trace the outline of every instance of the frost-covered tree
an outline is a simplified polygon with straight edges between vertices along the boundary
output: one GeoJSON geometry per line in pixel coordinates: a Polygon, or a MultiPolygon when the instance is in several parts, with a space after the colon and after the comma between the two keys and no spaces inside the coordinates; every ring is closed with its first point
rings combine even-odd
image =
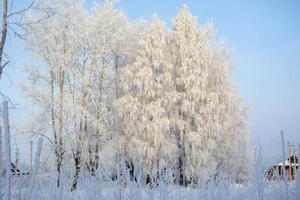
{"type": "MultiPolygon", "coordinates": [[[[59,174],[65,153],[67,157],[72,157],[74,161],[74,173],[73,190],[76,189],[78,177],[82,169],[86,169],[94,176],[100,165],[105,167],[101,160],[100,155],[104,155],[100,151],[110,147],[111,140],[115,141],[116,137],[113,131],[115,125],[112,119],[113,114],[112,103],[116,98],[115,94],[117,82],[116,73],[127,61],[133,51],[131,45],[134,40],[133,26],[128,22],[126,16],[121,12],[114,9],[113,3],[108,2],[101,6],[95,6],[92,13],[88,13],[81,2],[77,3],[66,1],[51,2],[48,6],[47,1],[41,1],[56,14],[41,24],[34,24],[28,23],[26,39],[29,48],[38,61],[27,68],[29,78],[33,82],[24,88],[25,94],[32,98],[40,107],[38,115],[41,121],[34,121],[35,132],[40,134],[47,135],[52,132],[53,137],[49,137],[53,145],[53,149],[57,159],[57,170],[59,174]],[[48,129],[49,125],[52,129],[48,129]]],[[[34,21],[38,14],[34,12],[26,17],[28,21],[34,21]]]]}
{"type": "Polygon", "coordinates": [[[244,118],[236,92],[229,79],[229,74],[231,66],[226,49],[221,46],[214,38],[212,26],[208,24],[202,27],[198,26],[196,17],[192,16],[185,6],[172,21],[173,27],[169,36],[169,42],[173,67],[173,74],[176,87],[174,92],[175,100],[169,109],[173,133],[178,137],[179,155],[179,166],[183,184],[187,184],[187,181],[201,182],[206,180],[210,174],[215,172],[218,168],[229,169],[236,165],[232,162],[237,158],[238,150],[238,142],[241,137],[241,128],[244,118]]]}
{"type": "Polygon", "coordinates": [[[94,104],[96,109],[95,118],[95,125],[101,129],[96,130],[96,136],[104,133],[105,137],[101,139],[102,145],[97,138],[98,144],[96,144],[96,155],[99,154],[95,159],[98,160],[100,167],[111,175],[115,175],[120,174],[121,157],[120,133],[119,132],[121,125],[119,118],[118,109],[114,103],[116,99],[120,97],[121,92],[120,87],[120,71],[123,67],[125,65],[132,60],[132,56],[136,50],[135,45],[137,30],[134,25],[130,23],[124,13],[114,8],[114,2],[108,2],[101,7],[97,6],[94,9],[94,16],[92,21],[93,27],[92,25],[91,47],[95,50],[91,52],[97,58],[93,64],[94,68],[92,88],[92,101],[94,104]],[[99,151],[100,147],[102,152],[99,151]],[[109,160],[112,162],[107,162],[109,160]]]}
{"type": "Polygon", "coordinates": [[[60,172],[63,164],[72,166],[73,179],[72,190],[76,190],[78,178],[83,170],[94,176],[109,177],[124,180],[127,171],[141,183],[156,183],[168,172],[176,182],[186,185],[190,183],[204,183],[211,177],[217,175],[220,170],[240,180],[245,179],[246,170],[241,164],[247,159],[247,149],[239,147],[247,145],[247,113],[241,105],[241,100],[229,78],[231,68],[230,57],[227,48],[214,38],[213,28],[210,24],[199,26],[196,18],[184,7],[172,21],[173,27],[169,31],[157,17],[153,18],[151,23],[141,25],[129,22],[125,14],[115,8],[112,2],[94,6],[93,10],[87,11],[83,3],[69,0],[49,2],[45,0],[41,0],[42,4],[51,9],[54,15],[41,23],[29,23],[39,18],[40,13],[33,12],[25,17],[28,22],[27,28],[26,41],[34,59],[33,63],[26,68],[30,82],[23,90],[37,105],[37,118],[32,125],[35,133],[46,136],[51,144],[54,153],[59,186],[60,172]]]}
{"type": "Polygon", "coordinates": [[[155,16],[151,23],[142,33],[137,47],[139,50],[135,58],[134,62],[127,65],[122,72],[123,78],[123,96],[118,100],[123,127],[122,141],[127,144],[125,148],[126,161],[129,166],[134,167],[135,176],[139,177],[145,182],[148,175],[148,181],[152,182],[156,180],[164,168],[169,168],[173,166],[173,158],[176,148],[174,141],[169,129],[169,120],[163,106],[166,88],[169,77],[167,75],[170,64],[165,53],[167,49],[164,24],[155,16]]]}
{"type": "Polygon", "coordinates": [[[38,15],[32,15],[27,17],[28,22],[26,38],[28,42],[28,46],[32,51],[35,57],[40,60],[40,63],[27,69],[29,77],[32,81],[32,88],[29,87],[25,88],[26,94],[32,98],[33,100],[41,105],[41,114],[44,120],[42,125],[45,130],[50,124],[52,135],[53,149],[56,156],[56,163],[58,175],[57,185],[59,185],[59,178],[65,152],[65,137],[67,133],[66,128],[68,118],[68,114],[66,111],[69,99],[66,90],[67,77],[68,71],[74,62],[76,54],[75,51],[76,47],[76,36],[73,32],[74,25],[78,17],[78,12],[81,10],[79,4],[72,4],[68,1],[62,2],[53,2],[49,5],[45,1],[45,5],[49,6],[55,11],[55,15],[43,23],[40,24],[30,23],[31,21],[35,21],[38,15]]]}

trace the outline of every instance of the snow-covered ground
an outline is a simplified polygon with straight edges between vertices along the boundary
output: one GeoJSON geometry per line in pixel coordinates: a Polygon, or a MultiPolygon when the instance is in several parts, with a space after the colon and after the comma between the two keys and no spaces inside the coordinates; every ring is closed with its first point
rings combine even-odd
{"type": "MultiPolygon", "coordinates": [[[[62,178],[62,184],[60,188],[56,188],[56,179],[53,177],[40,177],[37,181],[32,194],[31,199],[51,200],[55,199],[82,200],[88,199],[92,200],[97,199],[129,199],[127,200],[135,199],[139,200],[144,199],[181,200],[185,199],[189,200],[194,199],[217,200],[252,200],[256,199],[271,200],[281,200],[285,199],[296,200],[300,200],[299,192],[296,188],[296,181],[289,183],[288,194],[286,191],[283,182],[265,182],[261,185],[254,180],[247,184],[234,184],[227,181],[223,181],[217,184],[213,183],[200,187],[189,187],[185,188],[180,186],[168,185],[161,183],[156,189],[151,189],[148,187],[139,187],[136,182],[127,182],[125,186],[120,187],[117,181],[101,181],[96,179],[95,177],[81,178],[78,185],[78,189],[72,193],[70,189],[71,182],[65,177],[62,178]]],[[[12,199],[24,199],[28,192],[28,177],[13,177],[12,199]]]]}

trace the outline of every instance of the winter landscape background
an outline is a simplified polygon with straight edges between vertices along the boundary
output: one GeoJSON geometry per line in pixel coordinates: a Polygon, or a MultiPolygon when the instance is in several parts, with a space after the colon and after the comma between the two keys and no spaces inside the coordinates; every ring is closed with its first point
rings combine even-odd
{"type": "Polygon", "coordinates": [[[5,101],[1,107],[1,124],[3,137],[0,170],[0,199],[27,199],[254,199],[299,199],[299,176],[281,175],[279,162],[287,163],[289,174],[299,166],[289,157],[297,155],[297,146],[300,142],[300,94],[298,90],[300,70],[298,53],[300,49],[299,3],[295,1],[276,1],[272,4],[264,2],[225,2],[171,1],[159,2],[153,1],[87,2],[75,1],[40,1],[9,4],[8,33],[1,66],[5,66],[0,82],[1,100],[5,101]],[[11,160],[21,172],[5,173],[11,166],[7,158],[11,150],[11,160]],[[277,167],[270,178],[271,171],[273,165],[277,167]]]}

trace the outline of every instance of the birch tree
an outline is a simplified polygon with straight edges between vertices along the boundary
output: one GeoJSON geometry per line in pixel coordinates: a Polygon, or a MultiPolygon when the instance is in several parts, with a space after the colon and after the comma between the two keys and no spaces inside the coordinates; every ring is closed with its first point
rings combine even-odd
{"type": "Polygon", "coordinates": [[[179,157],[179,168],[181,172],[182,182],[185,186],[189,181],[202,182],[209,178],[210,172],[214,173],[218,167],[229,169],[234,166],[233,158],[237,158],[237,146],[240,136],[240,132],[239,128],[243,122],[242,111],[239,100],[236,95],[236,91],[230,82],[229,77],[229,73],[231,67],[226,49],[214,38],[212,26],[208,24],[202,27],[197,24],[197,19],[191,15],[187,8],[183,7],[177,16],[172,20],[173,28],[170,33],[169,40],[175,85],[175,102],[170,103],[171,107],[169,112],[172,117],[171,123],[173,128],[173,133],[178,137],[179,157]],[[221,152],[225,152],[225,155],[219,156],[221,152]]]}
{"type": "Polygon", "coordinates": [[[9,56],[5,53],[5,49],[7,37],[9,32],[11,32],[18,36],[21,36],[21,34],[19,30],[18,32],[18,28],[22,27],[23,23],[23,22],[20,17],[24,15],[26,10],[27,10],[33,6],[33,2],[27,7],[17,11],[13,9],[12,5],[13,5],[12,1],[7,0],[3,0],[2,3],[2,11],[1,9],[2,17],[1,29],[0,50],[0,80],[1,80],[4,68],[8,65],[9,65],[10,59],[9,61],[9,56]]]}
{"type": "Polygon", "coordinates": [[[36,16],[32,15],[27,17],[28,22],[26,39],[33,54],[41,62],[34,66],[27,68],[29,77],[33,84],[31,88],[30,87],[24,88],[27,95],[42,106],[42,112],[45,117],[50,119],[50,124],[44,124],[45,128],[50,125],[53,137],[52,139],[53,149],[56,156],[57,174],[58,172],[57,186],[59,186],[59,180],[61,167],[63,163],[63,158],[65,151],[65,144],[64,140],[66,133],[66,120],[68,116],[64,109],[69,99],[66,97],[65,90],[67,72],[74,59],[76,46],[73,42],[77,40],[72,33],[72,29],[77,18],[76,17],[80,7],[78,4],[72,4],[68,1],[57,3],[53,3],[50,5],[56,12],[55,16],[40,24],[32,24],[31,21],[35,21],[36,16]]]}
{"type": "Polygon", "coordinates": [[[174,154],[175,146],[169,130],[169,120],[163,107],[163,102],[165,86],[166,78],[168,78],[165,73],[170,65],[167,61],[166,56],[164,53],[167,47],[165,37],[166,32],[163,23],[156,16],[151,23],[142,34],[138,44],[139,50],[133,63],[127,65],[124,69],[123,74],[124,78],[123,82],[124,96],[119,99],[124,135],[122,139],[126,142],[128,159],[127,162],[132,163],[135,168],[135,173],[144,179],[148,176],[150,182],[156,181],[160,173],[164,167],[172,167],[172,157],[174,154]]]}
{"type": "MultiPolygon", "coordinates": [[[[42,107],[38,117],[44,119],[38,126],[46,127],[50,125],[51,129],[42,134],[53,133],[51,140],[56,158],[59,186],[59,176],[64,154],[72,155],[74,162],[74,177],[72,190],[76,189],[78,176],[83,168],[88,170],[94,177],[100,165],[100,150],[105,148],[108,143],[116,138],[112,131],[114,124],[112,120],[112,103],[117,97],[115,92],[118,82],[116,78],[119,70],[127,61],[134,35],[131,26],[123,13],[114,9],[114,4],[109,2],[101,6],[95,6],[92,13],[85,11],[83,3],[73,3],[69,1],[53,3],[49,5],[55,13],[53,17],[42,24],[36,24],[28,26],[26,39],[33,54],[39,61],[28,67],[27,72],[31,81],[30,87],[24,87],[24,92],[42,107]],[[45,123],[46,119],[50,119],[51,124],[45,123]],[[44,89],[49,87],[50,94],[44,89]]],[[[33,14],[28,16],[28,21],[32,21],[37,17],[33,14]]]]}

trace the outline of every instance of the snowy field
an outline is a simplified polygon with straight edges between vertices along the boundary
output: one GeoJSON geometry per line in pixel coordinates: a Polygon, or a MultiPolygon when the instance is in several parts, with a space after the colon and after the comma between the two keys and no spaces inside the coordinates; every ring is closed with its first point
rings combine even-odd
{"type": "MultiPolygon", "coordinates": [[[[198,188],[190,188],[192,187],[185,188],[160,184],[160,186],[154,189],[146,188],[145,187],[141,188],[134,182],[130,182],[125,186],[120,188],[117,182],[110,181],[102,182],[92,178],[81,179],[79,182],[79,189],[74,192],[70,192],[69,181],[63,181],[62,186],[58,189],[55,185],[55,179],[48,177],[38,180],[37,184],[32,193],[31,199],[51,200],[54,199],[79,200],[90,199],[90,200],[99,199],[159,199],[165,200],[170,199],[174,200],[193,199],[218,200],[253,200],[257,199],[272,200],[281,200],[286,199],[295,200],[299,200],[299,190],[296,190],[296,183],[294,182],[288,184],[288,193],[287,193],[283,182],[275,182],[277,183],[265,182],[259,187],[259,181],[254,181],[246,185],[233,184],[229,182],[225,181],[218,184],[209,184],[204,187],[198,188]]],[[[28,193],[27,187],[28,181],[26,178],[20,178],[14,178],[12,199],[24,199],[28,193]]]]}

